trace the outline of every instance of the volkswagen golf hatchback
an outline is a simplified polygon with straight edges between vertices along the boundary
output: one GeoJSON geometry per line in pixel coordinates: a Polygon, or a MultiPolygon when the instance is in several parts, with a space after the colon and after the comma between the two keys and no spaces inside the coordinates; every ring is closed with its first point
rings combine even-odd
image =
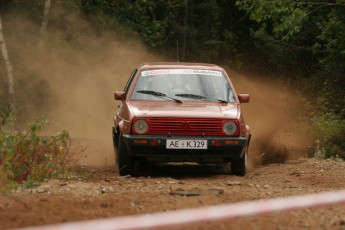
{"type": "Polygon", "coordinates": [[[131,75],[123,91],[115,91],[114,98],[119,101],[118,109],[114,117],[114,125],[112,129],[112,134],[116,157],[116,163],[120,175],[135,175],[139,169],[138,165],[152,161],[157,162],[196,162],[202,164],[211,164],[228,163],[232,174],[240,176],[245,175],[248,157],[248,148],[251,136],[249,127],[246,123],[241,108],[241,104],[249,102],[250,94],[237,94],[231,81],[224,69],[219,66],[211,64],[185,63],[146,63],[137,67],[131,75]]]}

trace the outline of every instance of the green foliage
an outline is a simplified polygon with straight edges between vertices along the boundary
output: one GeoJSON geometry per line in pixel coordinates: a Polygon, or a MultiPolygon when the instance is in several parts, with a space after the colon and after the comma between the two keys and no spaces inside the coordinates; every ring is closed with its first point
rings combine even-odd
{"type": "Polygon", "coordinates": [[[140,0],[132,2],[123,0],[117,1],[108,0],[94,1],[89,1],[85,0],[81,2],[85,12],[86,12],[93,17],[96,15],[109,15],[108,18],[116,18],[123,23],[138,32],[142,38],[149,46],[154,47],[160,47],[166,45],[167,39],[168,18],[164,11],[160,11],[162,3],[163,5],[165,1],[150,1],[140,0]]]}
{"type": "Polygon", "coordinates": [[[318,23],[318,27],[322,28],[322,32],[317,36],[317,41],[313,47],[319,58],[319,63],[321,68],[318,72],[317,75],[322,83],[324,93],[323,96],[333,113],[338,115],[343,119],[345,119],[345,48],[344,40],[345,36],[345,10],[335,9],[331,9],[328,13],[326,18],[318,23]]]}
{"type": "Polygon", "coordinates": [[[237,0],[237,6],[248,13],[251,20],[255,21],[255,25],[251,27],[252,35],[257,47],[265,54],[269,63],[274,64],[275,68],[284,75],[293,80],[294,86],[301,90],[313,105],[312,124],[314,128],[312,132],[317,143],[316,156],[324,158],[338,158],[345,159],[345,59],[345,1],[289,1],[279,0],[275,1],[263,0],[237,0]]]}
{"type": "Polygon", "coordinates": [[[10,118],[12,112],[10,104],[6,101],[4,100],[0,100],[0,131],[1,131],[7,122],[10,118]]]}
{"type": "Polygon", "coordinates": [[[25,132],[16,132],[0,131],[0,170],[3,175],[5,174],[9,180],[19,183],[31,184],[34,182],[39,182],[46,178],[49,178],[57,175],[61,175],[66,169],[72,158],[69,152],[70,139],[69,135],[65,130],[55,135],[48,136],[40,135],[43,123],[36,123],[32,124],[29,130],[25,132]]]}
{"type": "Polygon", "coordinates": [[[328,116],[320,116],[314,117],[313,122],[315,128],[314,133],[316,141],[316,149],[315,156],[322,159],[329,158],[341,159],[345,160],[345,144],[344,140],[345,132],[345,120],[342,120],[332,115],[328,116]]]}
{"type": "Polygon", "coordinates": [[[248,37],[243,30],[243,24],[247,20],[236,21],[238,17],[242,16],[235,6],[233,1],[227,1],[223,0],[219,1],[163,0],[152,1],[142,0],[126,1],[128,0],[103,0],[97,1],[87,0],[83,0],[82,5],[85,12],[89,15],[91,20],[95,18],[95,15],[108,15],[109,19],[115,18],[125,25],[136,31],[145,43],[153,49],[162,51],[165,53],[170,53],[172,57],[175,57],[177,40],[179,45],[180,55],[184,61],[194,61],[192,60],[214,62],[219,60],[223,61],[230,58],[233,59],[239,55],[238,53],[241,37],[248,37]],[[242,30],[239,34],[236,32],[242,30]]]}
{"type": "Polygon", "coordinates": [[[266,33],[272,34],[274,38],[279,39],[286,41],[290,40],[292,36],[300,32],[302,28],[302,24],[307,17],[307,13],[303,9],[299,8],[302,5],[296,1],[292,1],[278,0],[275,1],[267,0],[258,1],[254,0],[243,0],[239,1],[236,1],[236,5],[241,9],[245,10],[250,13],[250,19],[260,23],[260,28],[257,32],[259,35],[265,32],[266,33]]]}

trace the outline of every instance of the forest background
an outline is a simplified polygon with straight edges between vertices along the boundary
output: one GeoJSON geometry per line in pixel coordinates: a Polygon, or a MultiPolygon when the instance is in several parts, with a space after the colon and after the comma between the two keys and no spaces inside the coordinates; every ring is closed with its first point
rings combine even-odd
{"type": "MultiPolygon", "coordinates": [[[[326,158],[332,157],[345,159],[345,0],[303,0],[299,1],[287,0],[202,0],[198,1],[192,0],[80,0],[0,0],[0,14],[3,25],[4,40],[14,38],[18,42],[34,47],[38,53],[50,44],[54,44],[51,37],[47,39],[45,34],[50,33],[57,29],[66,31],[65,36],[54,39],[62,39],[72,44],[76,49],[82,47],[78,34],[85,29],[86,25],[74,22],[72,17],[68,18],[51,10],[50,14],[44,14],[48,1],[52,8],[63,7],[65,12],[83,17],[91,25],[93,33],[101,35],[106,31],[117,35],[138,37],[150,52],[158,53],[172,60],[206,62],[216,63],[244,73],[255,75],[263,81],[279,81],[296,94],[306,99],[307,114],[305,118],[313,128],[311,135],[316,141],[314,153],[326,158]],[[17,35],[22,26],[11,22],[18,16],[36,25],[41,31],[31,32],[36,41],[17,35]]],[[[26,52],[20,52],[12,40],[7,40],[8,57],[13,70],[14,79],[11,83],[5,57],[0,62],[0,87],[1,109],[0,120],[3,126],[9,118],[8,114],[15,110],[16,126],[21,126],[54,105],[54,99],[49,93],[47,83],[32,68],[20,62],[22,55],[32,55],[26,52]],[[40,102],[34,105],[28,101],[40,102]]],[[[82,52],[92,52],[92,47],[87,50],[82,52]]]]}

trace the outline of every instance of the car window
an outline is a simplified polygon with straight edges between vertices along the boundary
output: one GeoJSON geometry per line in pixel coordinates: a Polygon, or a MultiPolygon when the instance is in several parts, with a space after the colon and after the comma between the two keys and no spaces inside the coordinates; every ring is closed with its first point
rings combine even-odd
{"type": "Polygon", "coordinates": [[[127,93],[130,86],[134,78],[134,77],[136,74],[138,70],[137,67],[132,73],[130,77],[125,86],[124,91],[125,92],[127,93]]]}
{"type": "Polygon", "coordinates": [[[147,94],[147,91],[152,91],[161,93],[169,97],[176,98],[183,101],[209,100],[212,101],[220,100],[230,102],[234,102],[235,100],[234,96],[227,80],[221,71],[190,69],[159,69],[155,70],[145,70],[141,72],[138,80],[131,96],[131,100],[167,100],[164,97],[151,94],[147,94]]]}

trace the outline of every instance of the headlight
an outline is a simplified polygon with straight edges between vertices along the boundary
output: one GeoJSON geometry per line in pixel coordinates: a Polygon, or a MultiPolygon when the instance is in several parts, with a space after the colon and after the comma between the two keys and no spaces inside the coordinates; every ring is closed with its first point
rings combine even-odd
{"type": "Polygon", "coordinates": [[[147,132],[149,127],[147,122],[145,121],[147,120],[136,120],[133,127],[135,132],[139,134],[143,134],[147,132]]]}
{"type": "Polygon", "coordinates": [[[232,135],[235,134],[238,128],[236,123],[233,121],[228,121],[223,124],[223,129],[224,133],[228,135],[232,135]]]}

